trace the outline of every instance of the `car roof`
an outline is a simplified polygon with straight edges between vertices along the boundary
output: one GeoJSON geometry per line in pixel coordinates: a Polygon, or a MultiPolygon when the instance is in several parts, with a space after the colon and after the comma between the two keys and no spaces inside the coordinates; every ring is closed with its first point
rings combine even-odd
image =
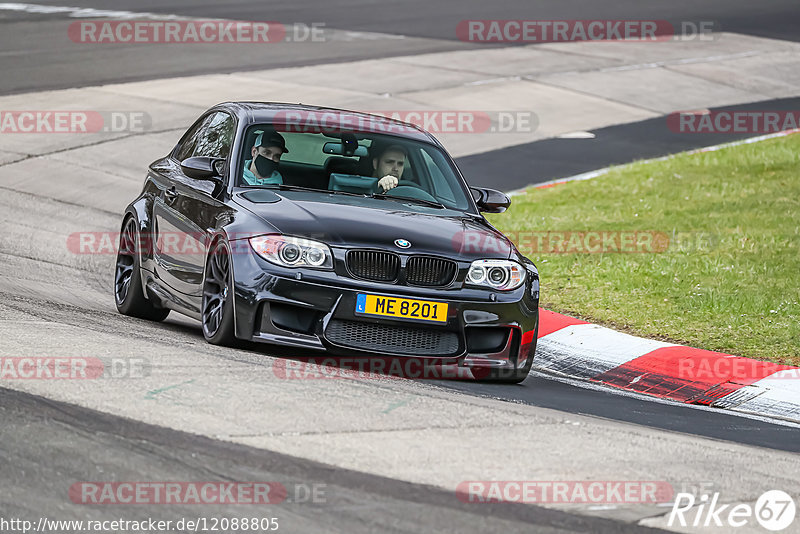
{"type": "Polygon", "coordinates": [[[342,124],[358,124],[357,131],[385,134],[407,139],[427,142],[439,146],[440,144],[432,135],[416,125],[380,115],[335,108],[289,103],[242,101],[226,102],[219,104],[211,109],[225,109],[237,115],[240,119],[244,119],[245,126],[258,123],[271,122],[282,117],[286,118],[286,112],[293,112],[292,119],[301,121],[294,124],[318,124],[324,113],[328,120],[342,120],[342,124]]]}

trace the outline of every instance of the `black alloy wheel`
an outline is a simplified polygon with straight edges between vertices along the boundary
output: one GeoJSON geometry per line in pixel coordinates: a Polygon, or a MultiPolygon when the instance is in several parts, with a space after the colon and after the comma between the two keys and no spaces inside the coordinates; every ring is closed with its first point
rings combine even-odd
{"type": "Polygon", "coordinates": [[[217,345],[231,346],[235,344],[233,317],[232,270],[230,251],[224,241],[220,240],[213,246],[206,263],[201,306],[202,312],[202,324],[204,337],[209,343],[217,345]]]}
{"type": "Polygon", "coordinates": [[[135,218],[131,216],[126,219],[121,233],[115,267],[114,286],[115,303],[118,310],[122,314],[154,321],[162,321],[169,315],[170,310],[156,305],[143,294],[139,257],[139,236],[135,218]]]}

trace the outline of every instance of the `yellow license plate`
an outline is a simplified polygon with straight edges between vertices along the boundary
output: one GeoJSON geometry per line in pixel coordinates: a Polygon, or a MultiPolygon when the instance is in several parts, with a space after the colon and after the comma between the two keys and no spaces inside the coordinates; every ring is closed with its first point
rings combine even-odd
{"type": "Polygon", "coordinates": [[[356,313],[361,314],[392,317],[433,322],[447,322],[448,303],[371,295],[367,294],[357,294],[356,313]]]}

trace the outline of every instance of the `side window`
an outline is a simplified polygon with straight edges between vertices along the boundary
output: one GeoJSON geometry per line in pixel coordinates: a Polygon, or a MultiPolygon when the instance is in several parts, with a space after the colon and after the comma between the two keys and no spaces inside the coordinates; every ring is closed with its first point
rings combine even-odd
{"type": "Polygon", "coordinates": [[[197,143],[197,139],[205,124],[207,124],[209,117],[206,118],[196,123],[185,137],[181,145],[175,155],[175,158],[180,162],[193,155],[194,150],[197,143]]]}
{"type": "Polygon", "coordinates": [[[423,160],[429,172],[433,184],[434,194],[437,198],[448,200],[455,203],[455,198],[449,183],[441,171],[427,151],[421,150],[423,160]]]}
{"type": "Polygon", "coordinates": [[[203,123],[196,138],[196,142],[192,155],[195,156],[204,156],[218,158],[227,158],[230,152],[234,131],[234,122],[232,117],[228,114],[224,112],[218,112],[209,116],[203,123]]]}

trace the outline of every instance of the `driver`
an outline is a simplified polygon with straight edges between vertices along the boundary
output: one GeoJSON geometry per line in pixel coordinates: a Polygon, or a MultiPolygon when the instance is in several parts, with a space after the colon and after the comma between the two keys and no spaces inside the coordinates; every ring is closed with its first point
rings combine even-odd
{"type": "Polygon", "coordinates": [[[284,138],[276,132],[266,131],[259,133],[255,140],[251,153],[252,159],[245,161],[243,179],[246,184],[253,185],[283,184],[282,175],[276,170],[282,155],[288,152],[284,138]]]}
{"type": "Polygon", "coordinates": [[[403,146],[397,144],[393,144],[388,146],[379,153],[377,157],[373,158],[373,178],[380,178],[377,184],[380,192],[385,192],[397,186],[400,179],[403,173],[407,151],[403,146]]]}

